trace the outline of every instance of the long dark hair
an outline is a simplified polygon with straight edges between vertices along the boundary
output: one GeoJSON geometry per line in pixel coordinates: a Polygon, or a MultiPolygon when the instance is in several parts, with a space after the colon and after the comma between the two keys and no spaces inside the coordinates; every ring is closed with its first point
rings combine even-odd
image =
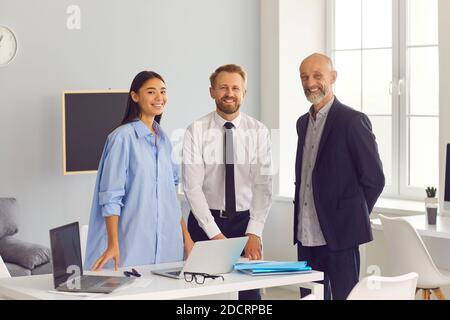
{"type": "MultiPolygon", "coordinates": [[[[152,71],[142,71],[136,75],[132,82],[128,97],[127,107],[121,124],[122,125],[132,122],[135,118],[140,118],[141,112],[138,104],[132,100],[131,93],[133,92],[137,93],[146,81],[151,79],[156,78],[160,80],[165,84],[163,77],[157,73],[152,71]]],[[[156,115],[154,120],[159,124],[163,115],[156,115]]]]}

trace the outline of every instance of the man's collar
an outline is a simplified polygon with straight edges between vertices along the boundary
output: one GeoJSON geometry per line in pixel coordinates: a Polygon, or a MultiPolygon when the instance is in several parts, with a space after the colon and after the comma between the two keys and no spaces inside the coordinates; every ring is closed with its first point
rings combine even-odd
{"type": "MultiPolygon", "coordinates": [[[[335,100],[335,96],[333,96],[333,98],[322,108],[317,112],[316,117],[319,113],[322,117],[323,116],[327,115],[329,111],[335,100]]],[[[314,113],[315,115],[315,110],[314,105],[310,108],[309,112],[312,117],[314,113]]]]}
{"type": "Polygon", "coordinates": [[[238,128],[242,118],[242,113],[238,113],[240,114],[232,121],[229,121],[224,119],[219,115],[217,111],[215,111],[214,114],[214,121],[221,127],[223,127],[225,123],[229,122],[233,123],[234,127],[237,128],[238,128]]]}

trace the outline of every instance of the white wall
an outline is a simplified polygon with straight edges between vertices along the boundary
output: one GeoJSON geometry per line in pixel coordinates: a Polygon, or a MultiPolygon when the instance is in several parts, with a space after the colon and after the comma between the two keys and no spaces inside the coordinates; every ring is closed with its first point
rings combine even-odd
{"type": "MultiPolygon", "coordinates": [[[[281,185],[280,189],[293,198],[294,191],[295,154],[297,145],[296,122],[299,117],[308,111],[310,105],[304,97],[299,75],[299,65],[304,58],[315,52],[325,52],[326,46],[326,11],[325,0],[261,0],[261,73],[262,77],[261,82],[261,120],[273,129],[290,128],[290,132],[284,129],[281,135],[273,130],[272,138],[274,146],[274,162],[279,164],[279,157],[283,157],[283,165],[275,179],[274,192],[278,190],[278,181],[292,181],[291,185],[281,185]]],[[[264,254],[267,259],[296,260],[296,249],[293,245],[293,208],[292,199],[275,198],[274,202],[266,223],[264,234],[264,254]]]]}
{"type": "Polygon", "coordinates": [[[307,112],[310,105],[305,98],[300,82],[299,71],[299,66],[302,60],[314,52],[326,52],[326,0],[261,0],[261,6],[261,39],[262,53],[261,57],[262,91],[262,102],[261,120],[271,128],[275,129],[286,128],[291,129],[277,132],[273,132],[274,150],[274,155],[280,155],[274,159],[276,168],[279,168],[279,174],[275,179],[275,190],[279,190],[282,195],[293,195],[293,176],[295,161],[295,152],[297,143],[296,122],[301,115],[307,112]],[[291,185],[279,185],[279,181],[292,181],[291,185]],[[283,158],[283,165],[281,168],[279,158],[283,158]]]}
{"type": "Polygon", "coordinates": [[[37,1],[15,0],[0,0],[0,23],[9,26],[16,33],[19,43],[19,53],[10,65],[0,68],[0,197],[12,196],[17,198],[21,208],[19,219],[19,238],[48,245],[48,229],[72,221],[88,222],[95,175],[62,176],[62,146],[60,92],[67,89],[128,89],[135,74],[144,69],[152,69],[162,74],[167,80],[169,100],[162,124],[169,133],[186,126],[195,119],[216,108],[209,96],[209,75],[220,65],[228,63],[242,64],[249,73],[249,88],[243,110],[256,118],[260,118],[260,0],[166,0],[162,1],[152,0],[47,0],[37,1]],[[66,27],[66,9],[71,3],[81,7],[81,30],[69,31],[66,27]]]}
{"type": "Polygon", "coordinates": [[[296,121],[302,115],[307,113],[311,104],[306,99],[300,81],[299,68],[301,61],[312,53],[317,52],[325,53],[326,47],[326,0],[281,0],[280,5],[280,107],[280,125],[283,129],[280,133],[280,155],[283,159],[283,165],[280,169],[280,181],[293,181],[287,185],[280,185],[280,195],[294,196],[294,173],[297,142],[296,121]]]}
{"type": "MultiPolygon", "coordinates": [[[[443,208],[443,201],[444,197],[443,193],[445,180],[445,160],[446,146],[450,141],[450,80],[450,39],[448,35],[448,30],[450,30],[450,21],[448,17],[450,10],[450,1],[446,0],[439,0],[439,31],[440,59],[440,191],[439,195],[441,208],[443,208]]],[[[450,213],[446,212],[447,216],[450,213]]]]}
{"type": "MultiPolygon", "coordinates": [[[[261,33],[261,63],[260,67],[261,71],[261,77],[260,81],[261,87],[261,119],[274,134],[279,128],[279,101],[280,89],[279,66],[280,65],[279,56],[280,51],[279,44],[280,39],[279,32],[279,0],[261,0],[261,19],[260,23],[261,33]]],[[[272,134],[273,159],[275,168],[279,167],[279,158],[275,155],[279,155],[279,135],[272,134]]],[[[273,177],[274,190],[278,190],[278,176],[273,177]]]]}

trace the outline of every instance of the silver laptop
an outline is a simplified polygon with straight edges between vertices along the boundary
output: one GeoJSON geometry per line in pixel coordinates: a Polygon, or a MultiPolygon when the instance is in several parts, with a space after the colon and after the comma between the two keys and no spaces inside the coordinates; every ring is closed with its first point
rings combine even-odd
{"type": "Polygon", "coordinates": [[[237,238],[231,238],[220,240],[199,241],[195,243],[191,252],[183,267],[155,270],[151,273],[177,279],[183,278],[184,272],[198,272],[212,274],[221,274],[233,272],[234,265],[238,260],[247,242],[248,237],[239,237],[237,238]]]}
{"type": "Polygon", "coordinates": [[[57,291],[75,292],[104,293],[109,293],[118,287],[134,279],[133,278],[105,276],[93,276],[83,275],[80,241],[79,224],[76,222],[50,230],[50,242],[52,254],[54,286],[57,291]]]}

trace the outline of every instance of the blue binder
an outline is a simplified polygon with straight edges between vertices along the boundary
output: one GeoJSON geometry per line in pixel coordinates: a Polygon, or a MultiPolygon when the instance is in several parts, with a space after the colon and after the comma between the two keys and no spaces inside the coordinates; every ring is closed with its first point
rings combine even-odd
{"type": "Polygon", "coordinates": [[[267,275],[286,274],[303,273],[312,271],[312,267],[308,266],[306,261],[300,261],[296,262],[286,261],[275,262],[271,261],[270,262],[260,261],[262,262],[244,263],[239,263],[235,264],[234,269],[241,272],[252,275],[267,275]]]}

